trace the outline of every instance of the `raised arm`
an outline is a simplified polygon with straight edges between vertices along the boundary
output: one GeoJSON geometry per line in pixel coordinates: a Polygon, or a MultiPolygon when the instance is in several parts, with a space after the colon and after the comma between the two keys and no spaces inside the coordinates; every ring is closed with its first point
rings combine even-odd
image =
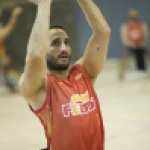
{"type": "Polygon", "coordinates": [[[89,40],[85,52],[83,56],[77,63],[81,64],[87,71],[93,83],[105,64],[108,46],[109,43],[110,33],[111,32],[109,27],[101,12],[97,6],[96,6],[92,0],[77,0],[84,13],[87,20],[93,31],[93,34],[89,40]]]}
{"type": "Polygon", "coordinates": [[[0,40],[2,40],[2,41],[6,39],[10,34],[13,30],[17,22],[18,18],[18,17],[22,12],[23,9],[20,7],[15,8],[12,12],[12,13],[8,23],[4,28],[0,29],[0,40]]]}
{"type": "Polygon", "coordinates": [[[21,77],[19,84],[20,90],[24,97],[31,97],[35,94],[41,89],[45,89],[46,87],[46,79],[47,81],[46,72],[46,56],[48,48],[49,38],[49,33],[50,13],[50,6],[52,2],[52,0],[29,0],[37,4],[37,13],[35,21],[29,40],[27,48],[26,62],[24,70],[24,72],[21,77]]]}

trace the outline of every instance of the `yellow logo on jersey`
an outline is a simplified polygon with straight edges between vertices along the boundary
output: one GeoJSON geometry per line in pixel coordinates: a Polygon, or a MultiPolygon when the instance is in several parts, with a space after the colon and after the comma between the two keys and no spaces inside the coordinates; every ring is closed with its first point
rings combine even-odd
{"type": "Polygon", "coordinates": [[[72,95],[71,99],[69,104],[62,105],[62,110],[64,117],[70,117],[70,115],[76,116],[77,115],[86,114],[94,110],[95,108],[95,102],[93,97],[89,97],[89,94],[87,90],[84,94],[76,94],[72,95]]]}
{"type": "Polygon", "coordinates": [[[82,75],[82,73],[79,73],[75,78],[76,81],[80,79],[81,79],[82,75]]]}

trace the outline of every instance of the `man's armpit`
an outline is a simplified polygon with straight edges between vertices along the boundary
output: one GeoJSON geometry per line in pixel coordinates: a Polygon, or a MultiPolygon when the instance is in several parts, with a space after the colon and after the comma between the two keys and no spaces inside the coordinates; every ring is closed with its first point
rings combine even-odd
{"type": "Polygon", "coordinates": [[[89,73],[88,74],[88,75],[93,85],[95,81],[96,79],[97,78],[93,75],[89,73]]]}
{"type": "Polygon", "coordinates": [[[46,92],[46,84],[44,79],[42,82],[42,83],[41,87],[37,90],[37,93],[42,92],[46,92]]]}

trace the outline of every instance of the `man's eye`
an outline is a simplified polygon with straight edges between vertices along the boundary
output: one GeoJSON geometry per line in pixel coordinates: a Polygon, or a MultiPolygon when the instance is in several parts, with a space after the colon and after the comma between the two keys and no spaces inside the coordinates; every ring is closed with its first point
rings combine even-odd
{"type": "Polygon", "coordinates": [[[70,45],[70,42],[69,41],[65,41],[65,45],[70,45]]]}
{"type": "Polygon", "coordinates": [[[59,41],[55,41],[54,40],[53,45],[59,45],[59,41]]]}

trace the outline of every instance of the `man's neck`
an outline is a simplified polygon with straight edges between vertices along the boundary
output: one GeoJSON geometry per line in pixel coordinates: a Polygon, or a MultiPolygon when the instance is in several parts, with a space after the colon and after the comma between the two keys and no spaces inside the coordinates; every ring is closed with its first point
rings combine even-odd
{"type": "Polygon", "coordinates": [[[47,70],[47,73],[58,78],[64,79],[62,78],[67,78],[69,73],[69,72],[68,68],[67,70],[59,70],[61,71],[57,70],[47,70]]]}
{"type": "Polygon", "coordinates": [[[129,23],[133,24],[137,24],[141,21],[137,20],[129,20],[129,23]]]}

